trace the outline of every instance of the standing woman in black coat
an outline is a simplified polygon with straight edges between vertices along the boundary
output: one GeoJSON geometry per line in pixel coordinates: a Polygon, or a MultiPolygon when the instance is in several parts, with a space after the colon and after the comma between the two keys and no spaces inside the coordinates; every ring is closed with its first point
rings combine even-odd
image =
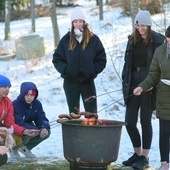
{"type": "Polygon", "coordinates": [[[148,157],[151,145],[152,139],[152,126],[151,121],[152,115],[152,111],[155,110],[155,102],[156,98],[155,97],[156,89],[154,88],[148,92],[144,93],[140,96],[133,95],[133,89],[138,86],[139,83],[143,81],[148,74],[148,72],[153,56],[155,49],[163,43],[165,38],[164,36],[158,33],[151,30],[152,23],[151,18],[149,11],[144,11],[140,10],[135,18],[135,29],[133,33],[129,37],[126,49],[125,56],[125,61],[122,73],[123,87],[123,93],[125,101],[126,111],[125,120],[127,124],[126,128],[131,140],[134,150],[134,154],[127,160],[121,163],[126,166],[131,166],[137,169],[142,169],[149,165],[148,157]],[[138,128],[137,129],[138,113],[140,111],[141,135],[140,134],[138,128]]]}
{"type": "Polygon", "coordinates": [[[63,85],[70,113],[73,112],[77,114],[79,112],[80,104],[80,96],[82,97],[85,111],[93,113],[97,113],[97,101],[95,100],[89,103],[88,103],[83,100],[91,96],[96,96],[96,90],[94,80],[97,76],[97,75],[103,71],[106,65],[106,55],[105,50],[98,36],[93,33],[89,27],[88,23],[86,21],[86,17],[81,7],[76,7],[73,11],[71,15],[71,31],[65,34],[59,43],[53,55],[53,59],[52,61],[56,69],[61,75],[62,78],[64,78],[64,83],[63,85]]]}
{"type": "Polygon", "coordinates": [[[164,44],[163,44],[158,48],[156,50],[154,54],[153,58],[149,71],[149,73],[145,80],[140,83],[137,88],[134,89],[134,95],[139,95],[143,92],[144,92],[149,88],[153,86],[158,82],[157,98],[156,105],[156,115],[159,120],[159,129],[160,127],[159,134],[159,147],[160,151],[161,167],[157,170],[169,170],[170,168],[169,158],[170,158],[169,154],[170,150],[170,25],[166,30],[165,34],[166,38],[166,40],[164,44]]]}

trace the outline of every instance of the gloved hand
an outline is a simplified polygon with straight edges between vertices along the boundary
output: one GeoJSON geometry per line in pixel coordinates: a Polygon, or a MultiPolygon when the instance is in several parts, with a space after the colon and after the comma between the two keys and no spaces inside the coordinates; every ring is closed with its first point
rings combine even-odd
{"type": "Polygon", "coordinates": [[[45,138],[48,134],[48,130],[44,128],[43,127],[40,133],[40,138],[45,138]]]}

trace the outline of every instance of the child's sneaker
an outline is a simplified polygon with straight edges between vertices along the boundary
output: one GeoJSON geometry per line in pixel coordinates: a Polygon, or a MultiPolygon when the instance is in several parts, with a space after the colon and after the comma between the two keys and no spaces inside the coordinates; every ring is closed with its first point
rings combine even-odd
{"type": "Polygon", "coordinates": [[[26,158],[36,158],[36,157],[26,146],[23,146],[17,150],[22,153],[26,158]]]}
{"type": "Polygon", "coordinates": [[[10,151],[9,152],[10,158],[13,159],[21,159],[21,157],[18,152],[18,149],[14,149],[10,151]]]}

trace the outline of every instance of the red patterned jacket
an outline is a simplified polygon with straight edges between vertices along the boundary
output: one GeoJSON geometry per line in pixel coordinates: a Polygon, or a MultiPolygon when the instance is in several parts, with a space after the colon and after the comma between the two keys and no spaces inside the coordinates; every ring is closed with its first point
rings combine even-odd
{"type": "Polygon", "coordinates": [[[7,97],[3,97],[5,98],[0,98],[0,126],[3,126],[9,128],[12,126],[13,126],[14,130],[14,134],[17,135],[22,136],[23,134],[23,130],[24,132],[25,128],[21,126],[19,126],[15,123],[14,116],[14,111],[13,106],[11,100],[7,97]]]}

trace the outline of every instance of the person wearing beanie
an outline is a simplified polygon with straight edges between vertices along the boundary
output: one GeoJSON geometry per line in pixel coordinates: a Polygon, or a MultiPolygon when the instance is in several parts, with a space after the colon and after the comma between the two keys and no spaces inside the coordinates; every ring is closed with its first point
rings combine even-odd
{"type": "Polygon", "coordinates": [[[168,46],[170,46],[170,25],[166,30],[165,34],[166,38],[166,40],[161,46],[157,48],[154,54],[152,62],[150,67],[148,76],[138,85],[138,87],[134,89],[134,95],[138,96],[143,94],[146,93],[147,89],[154,86],[158,84],[157,100],[156,105],[156,115],[159,120],[159,132],[160,130],[159,137],[159,145],[160,153],[161,165],[159,169],[160,170],[169,170],[170,167],[169,162],[169,156],[170,144],[169,146],[170,140],[169,136],[170,132],[170,102],[169,97],[170,99],[170,55],[169,51],[167,51],[168,46]]]}
{"type": "MultiPolygon", "coordinates": [[[[0,114],[1,119],[0,122],[0,131],[3,128],[12,129],[12,139],[13,137],[15,142],[11,141],[14,148],[22,142],[22,136],[34,136],[38,131],[36,130],[28,129],[18,125],[15,123],[14,114],[14,109],[11,100],[6,96],[8,96],[11,85],[11,83],[9,79],[5,76],[4,75],[0,75],[0,114]]],[[[6,163],[8,158],[6,152],[7,152],[12,149],[10,148],[6,148],[9,146],[1,146],[0,149],[0,166],[6,163]]],[[[0,136],[1,140],[0,141],[1,141],[6,140],[6,135],[2,135],[0,136]]],[[[5,145],[3,144],[0,142],[0,145],[5,145]]]]}
{"type": "Polygon", "coordinates": [[[57,71],[61,74],[61,76],[64,80],[63,85],[66,97],[69,110],[69,113],[73,112],[78,115],[80,106],[80,95],[82,98],[85,111],[93,113],[97,113],[97,103],[96,99],[90,102],[86,102],[85,98],[88,98],[92,96],[96,96],[96,89],[94,79],[103,71],[106,66],[106,55],[105,50],[101,41],[98,36],[93,33],[87,21],[86,17],[82,8],[80,7],[75,7],[71,14],[70,18],[71,24],[71,30],[66,33],[62,38],[54,52],[52,62],[57,71]]]}
{"type": "Polygon", "coordinates": [[[0,75],[0,87],[5,87],[6,86],[11,87],[11,83],[10,80],[6,77],[2,75],[0,75]]]}
{"type": "Polygon", "coordinates": [[[84,14],[83,8],[79,7],[74,7],[76,8],[72,11],[70,19],[71,23],[75,20],[80,19],[84,21],[84,22],[88,22],[86,20],[85,12],[84,14]]]}
{"type": "Polygon", "coordinates": [[[161,33],[156,32],[151,29],[152,23],[151,17],[149,11],[144,10],[140,10],[137,14],[134,21],[135,27],[134,31],[128,38],[128,40],[125,53],[123,70],[122,71],[122,84],[124,100],[126,109],[125,114],[125,122],[127,122],[126,129],[131,140],[133,147],[134,152],[132,156],[126,160],[121,163],[126,166],[131,166],[135,169],[142,169],[149,165],[149,159],[148,159],[151,146],[152,138],[152,122],[151,124],[152,113],[155,109],[156,101],[156,90],[157,85],[154,86],[145,93],[140,96],[133,95],[133,91],[135,87],[145,79],[148,74],[150,65],[155,51],[165,40],[165,36],[160,34],[161,33]],[[141,131],[141,135],[137,126],[138,118],[140,115],[141,131]]]}
{"type": "Polygon", "coordinates": [[[15,159],[16,158],[21,158],[20,152],[21,153],[27,158],[36,158],[36,156],[30,151],[34,148],[49,137],[51,132],[50,131],[50,126],[48,118],[47,118],[42,106],[41,102],[37,99],[38,95],[38,90],[36,86],[33,82],[23,82],[20,87],[20,93],[18,97],[13,101],[14,111],[15,121],[18,125],[28,129],[32,129],[40,131],[39,132],[36,136],[32,137],[23,136],[21,145],[14,149],[10,152],[10,156],[15,159]]]}
{"type": "Polygon", "coordinates": [[[135,18],[134,24],[137,25],[138,24],[148,26],[152,27],[150,26],[152,26],[152,22],[150,12],[145,10],[140,10],[137,14],[135,18]]]}

